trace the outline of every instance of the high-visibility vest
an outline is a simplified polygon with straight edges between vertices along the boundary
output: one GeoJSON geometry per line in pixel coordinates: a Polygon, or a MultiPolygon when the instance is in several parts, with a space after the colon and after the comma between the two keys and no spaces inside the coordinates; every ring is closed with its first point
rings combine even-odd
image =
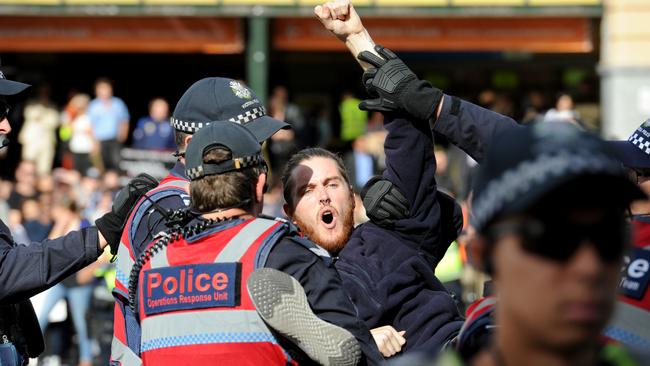
{"type": "Polygon", "coordinates": [[[289,224],[283,220],[255,218],[246,221],[238,220],[223,223],[187,237],[173,239],[166,245],[156,245],[154,241],[147,249],[150,259],[141,268],[138,285],[138,309],[141,326],[141,357],[144,365],[283,365],[294,363],[257,313],[246,288],[247,277],[256,269],[263,266],[272,247],[289,232],[289,224]]]}
{"type": "Polygon", "coordinates": [[[155,188],[147,192],[148,200],[143,197],[140,199],[131,213],[125,225],[125,228],[122,234],[115,263],[116,271],[116,278],[114,292],[117,296],[122,296],[126,301],[128,292],[129,276],[136,261],[141,253],[135,251],[132,244],[138,227],[143,218],[153,209],[152,204],[149,200],[156,202],[173,195],[187,195],[187,188],[189,185],[189,180],[169,174],[155,188]]]}
{"type": "MultiPolygon", "coordinates": [[[[125,366],[141,366],[141,360],[139,356],[140,328],[135,315],[129,308],[128,290],[130,274],[141,253],[132,245],[136,231],[140,223],[153,207],[149,200],[142,198],[135,206],[128,219],[121,237],[115,263],[115,285],[112,291],[116,300],[114,320],[114,334],[111,347],[111,364],[125,366]]],[[[155,202],[173,195],[188,196],[187,191],[189,180],[170,174],[162,180],[157,187],[146,193],[149,198],[155,202]]]]}

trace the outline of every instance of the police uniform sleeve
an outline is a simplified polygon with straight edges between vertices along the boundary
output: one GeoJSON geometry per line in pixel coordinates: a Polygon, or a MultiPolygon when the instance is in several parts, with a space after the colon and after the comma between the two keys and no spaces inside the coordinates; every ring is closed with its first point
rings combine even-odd
{"type": "Polygon", "coordinates": [[[346,329],[352,333],[358,341],[365,358],[361,363],[371,365],[383,363],[383,359],[367,327],[357,316],[356,309],[344,291],[341,280],[334,266],[329,265],[319,257],[304,247],[288,239],[284,239],[274,246],[269,255],[265,266],[279,270],[292,276],[301,283],[304,289],[313,312],[321,319],[346,329]]]}
{"type": "Polygon", "coordinates": [[[101,253],[98,243],[98,234],[96,227],[91,227],[70,233],[62,237],[37,243],[32,243],[27,246],[15,244],[9,230],[4,223],[0,220],[0,302],[18,302],[26,299],[50,287],[96,260],[101,253]]]}
{"type": "Polygon", "coordinates": [[[451,143],[460,148],[478,162],[481,163],[484,157],[486,151],[495,136],[507,130],[521,127],[514,120],[508,117],[481,107],[456,97],[445,95],[443,101],[442,109],[440,115],[433,125],[433,131],[439,133],[447,138],[451,143]]]}

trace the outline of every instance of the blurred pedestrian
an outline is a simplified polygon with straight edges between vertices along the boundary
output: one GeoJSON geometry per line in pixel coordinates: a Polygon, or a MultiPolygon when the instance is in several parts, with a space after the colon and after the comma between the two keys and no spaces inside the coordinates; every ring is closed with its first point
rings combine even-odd
{"type": "Polygon", "coordinates": [[[166,100],[162,98],[154,98],[149,103],[149,115],[139,119],[133,132],[132,147],[138,149],[170,151],[175,150],[174,131],[169,122],[169,106],[166,100]]]}
{"type": "Polygon", "coordinates": [[[38,88],[36,99],[28,101],[24,109],[24,123],[19,134],[18,139],[22,146],[22,160],[33,161],[36,165],[36,171],[39,176],[47,175],[51,172],[56,146],[56,130],[60,123],[59,111],[50,99],[50,90],[48,85],[43,85],[38,88]]]}
{"type": "MultiPolygon", "coordinates": [[[[92,366],[92,358],[91,341],[89,337],[86,316],[90,302],[93,288],[90,283],[93,270],[100,264],[96,262],[66,278],[60,283],[48,290],[38,317],[41,330],[44,333],[47,326],[49,313],[59,300],[66,298],[72,317],[79,349],[79,361],[78,366],[92,366]]],[[[82,219],[75,203],[66,197],[61,197],[55,205],[53,210],[54,224],[50,233],[49,237],[54,238],[62,236],[72,231],[90,227],[90,222],[82,219]]]]}
{"type": "Polygon", "coordinates": [[[87,111],[90,100],[89,96],[85,94],[77,94],[70,99],[68,111],[73,113],[74,117],[68,122],[71,127],[71,136],[69,142],[69,149],[72,154],[74,169],[84,176],[88,174],[89,169],[93,167],[92,158],[91,156],[99,152],[99,143],[96,139],[92,128],[92,124],[88,115],[87,111]]]}
{"type": "Polygon", "coordinates": [[[115,170],[119,170],[120,153],[121,147],[128,137],[130,116],[127,107],[121,99],[113,95],[113,86],[111,81],[106,78],[100,78],[95,83],[95,90],[96,98],[92,100],[88,108],[88,113],[96,139],[99,141],[103,165],[103,168],[107,170],[111,169],[115,170]]]}

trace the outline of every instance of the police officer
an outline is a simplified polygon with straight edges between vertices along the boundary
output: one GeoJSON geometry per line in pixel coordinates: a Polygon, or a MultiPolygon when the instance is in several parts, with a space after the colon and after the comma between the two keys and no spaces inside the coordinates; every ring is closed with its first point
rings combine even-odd
{"type": "Polygon", "coordinates": [[[495,311],[498,327],[492,343],[472,360],[463,360],[472,365],[539,365],[560,364],[583,365],[623,365],[630,361],[617,346],[601,344],[600,335],[612,313],[622,257],[629,239],[625,215],[630,202],[646,197],[629,179],[602,139],[567,124],[540,124],[529,128],[513,129],[497,136],[493,145],[488,150],[485,163],[480,166],[474,190],[472,221],[479,235],[473,245],[483,267],[491,273],[499,300],[495,311]]]}
{"type": "Polygon", "coordinates": [[[240,123],[253,132],[260,144],[280,129],[291,127],[285,123],[267,116],[263,105],[252,90],[238,81],[226,78],[213,77],[201,79],[190,86],[179,100],[169,122],[174,130],[178,160],[167,176],[136,205],[124,229],[121,239],[116,261],[116,280],[113,294],[116,300],[114,323],[114,333],[111,359],[116,362],[139,359],[140,347],[140,327],[135,315],[130,310],[128,295],[129,276],[135,263],[142,255],[146,246],[158,234],[173,226],[176,219],[166,212],[186,208],[189,203],[188,189],[189,181],[185,173],[185,148],[195,132],[214,121],[231,121],[240,123]]]}
{"type": "MultiPolygon", "coordinates": [[[[633,230],[633,246],[624,258],[624,264],[619,289],[619,299],[614,317],[611,322],[605,330],[605,335],[623,343],[634,351],[645,354],[650,357],[650,229],[650,200],[644,200],[631,206],[630,211],[633,230]]],[[[631,179],[647,194],[650,190],[650,151],[646,147],[650,141],[650,120],[645,120],[625,141],[609,141],[609,145],[613,148],[615,154],[627,169],[631,179]]]]}
{"type": "MultiPolygon", "coordinates": [[[[43,338],[29,298],[34,295],[54,285],[80,269],[95,261],[102,252],[107,243],[116,251],[122,226],[132,206],[142,193],[152,187],[148,180],[138,179],[119,192],[111,212],[96,221],[97,227],[91,227],[70,233],[63,237],[40,243],[33,243],[28,246],[18,245],[14,242],[9,229],[0,220],[0,364],[13,366],[26,363],[29,357],[36,357],[44,350],[43,338]]],[[[10,122],[7,118],[11,106],[5,97],[17,94],[26,89],[29,85],[7,79],[0,70],[0,150],[10,145],[7,136],[11,130],[10,122]]]]}
{"type": "Polygon", "coordinates": [[[275,329],[289,337],[313,359],[322,364],[356,364],[363,350],[361,364],[375,364],[382,360],[368,330],[356,316],[355,309],[343,290],[341,281],[327,253],[308,240],[300,237],[295,229],[285,220],[258,217],[263,207],[263,194],[266,181],[266,164],[260,152],[259,141],[245,128],[238,124],[227,122],[214,122],[195,133],[185,152],[185,171],[190,180],[191,213],[199,215],[184,228],[167,232],[164,237],[150,244],[142,261],[134,266],[137,283],[130,286],[129,290],[142,325],[141,352],[143,364],[162,365],[194,364],[284,365],[291,360],[286,352],[292,350],[264,326],[251,301],[251,294],[259,311],[266,314],[270,320],[280,317],[281,326],[275,329]],[[264,276],[256,281],[248,280],[252,272],[261,267],[273,268],[293,276],[305,289],[307,301],[302,302],[286,286],[269,287],[280,282],[264,276]],[[249,281],[248,292],[243,286],[249,281]]]}

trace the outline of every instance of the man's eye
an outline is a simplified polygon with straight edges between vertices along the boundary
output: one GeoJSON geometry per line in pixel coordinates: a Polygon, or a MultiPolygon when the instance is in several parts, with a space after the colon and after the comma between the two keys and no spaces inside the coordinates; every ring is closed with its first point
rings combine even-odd
{"type": "Polygon", "coordinates": [[[303,195],[305,195],[312,192],[314,190],[311,188],[307,188],[303,191],[303,195]]]}
{"type": "Polygon", "coordinates": [[[340,185],[337,183],[331,183],[327,185],[329,186],[328,187],[332,188],[336,188],[340,185]]]}

